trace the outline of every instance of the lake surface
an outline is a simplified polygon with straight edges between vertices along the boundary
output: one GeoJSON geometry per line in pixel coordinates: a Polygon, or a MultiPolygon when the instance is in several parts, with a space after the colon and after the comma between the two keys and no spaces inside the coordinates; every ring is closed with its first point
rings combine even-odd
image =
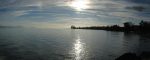
{"type": "Polygon", "coordinates": [[[140,53],[144,51],[150,51],[150,38],[145,37],[137,34],[132,33],[116,32],[107,31],[99,30],[83,30],[63,29],[41,29],[29,28],[31,29],[23,28],[0,28],[0,60],[113,60],[124,53],[129,52],[140,53]]]}

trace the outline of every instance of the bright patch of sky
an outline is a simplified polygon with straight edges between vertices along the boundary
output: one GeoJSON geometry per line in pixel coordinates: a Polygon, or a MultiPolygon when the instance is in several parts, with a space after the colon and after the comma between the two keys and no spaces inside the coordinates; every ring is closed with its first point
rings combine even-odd
{"type": "Polygon", "coordinates": [[[149,21],[150,19],[150,0],[0,0],[0,25],[15,26],[23,26],[32,27],[51,28],[64,28],[72,26],[70,25],[81,26],[88,26],[107,25],[111,25],[115,24],[122,25],[123,22],[130,21],[135,23],[136,24],[140,22],[142,20],[149,21]]]}

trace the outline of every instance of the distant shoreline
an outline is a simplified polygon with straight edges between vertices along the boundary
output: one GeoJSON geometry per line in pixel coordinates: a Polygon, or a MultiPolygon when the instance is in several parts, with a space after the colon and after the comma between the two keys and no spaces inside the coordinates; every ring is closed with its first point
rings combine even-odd
{"type": "Polygon", "coordinates": [[[22,28],[22,26],[0,26],[0,28],[22,28]]]}
{"type": "Polygon", "coordinates": [[[83,27],[76,27],[73,25],[72,24],[71,29],[84,29],[97,30],[101,30],[112,31],[125,32],[131,32],[144,33],[150,33],[150,22],[144,21],[142,21],[138,24],[140,25],[134,25],[133,23],[129,22],[122,23],[124,24],[124,27],[121,27],[118,25],[104,26],[97,26],[83,27]]]}

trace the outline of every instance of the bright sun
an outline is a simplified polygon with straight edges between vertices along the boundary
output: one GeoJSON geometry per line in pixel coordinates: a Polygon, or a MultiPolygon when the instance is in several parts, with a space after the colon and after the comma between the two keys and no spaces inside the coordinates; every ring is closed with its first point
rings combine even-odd
{"type": "Polygon", "coordinates": [[[88,7],[89,1],[87,0],[73,0],[69,2],[68,5],[75,9],[79,11],[81,11],[90,7],[89,6],[88,7]]]}

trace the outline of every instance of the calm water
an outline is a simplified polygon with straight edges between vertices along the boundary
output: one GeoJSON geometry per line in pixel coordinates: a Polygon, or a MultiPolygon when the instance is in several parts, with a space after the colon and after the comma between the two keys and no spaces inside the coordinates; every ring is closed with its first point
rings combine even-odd
{"type": "Polygon", "coordinates": [[[0,28],[0,60],[113,60],[124,53],[128,52],[132,52],[139,53],[143,51],[150,51],[150,39],[136,34],[131,33],[115,32],[106,31],[100,30],[81,30],[61,29],[34,29],[16,28],[0,28]]]}

